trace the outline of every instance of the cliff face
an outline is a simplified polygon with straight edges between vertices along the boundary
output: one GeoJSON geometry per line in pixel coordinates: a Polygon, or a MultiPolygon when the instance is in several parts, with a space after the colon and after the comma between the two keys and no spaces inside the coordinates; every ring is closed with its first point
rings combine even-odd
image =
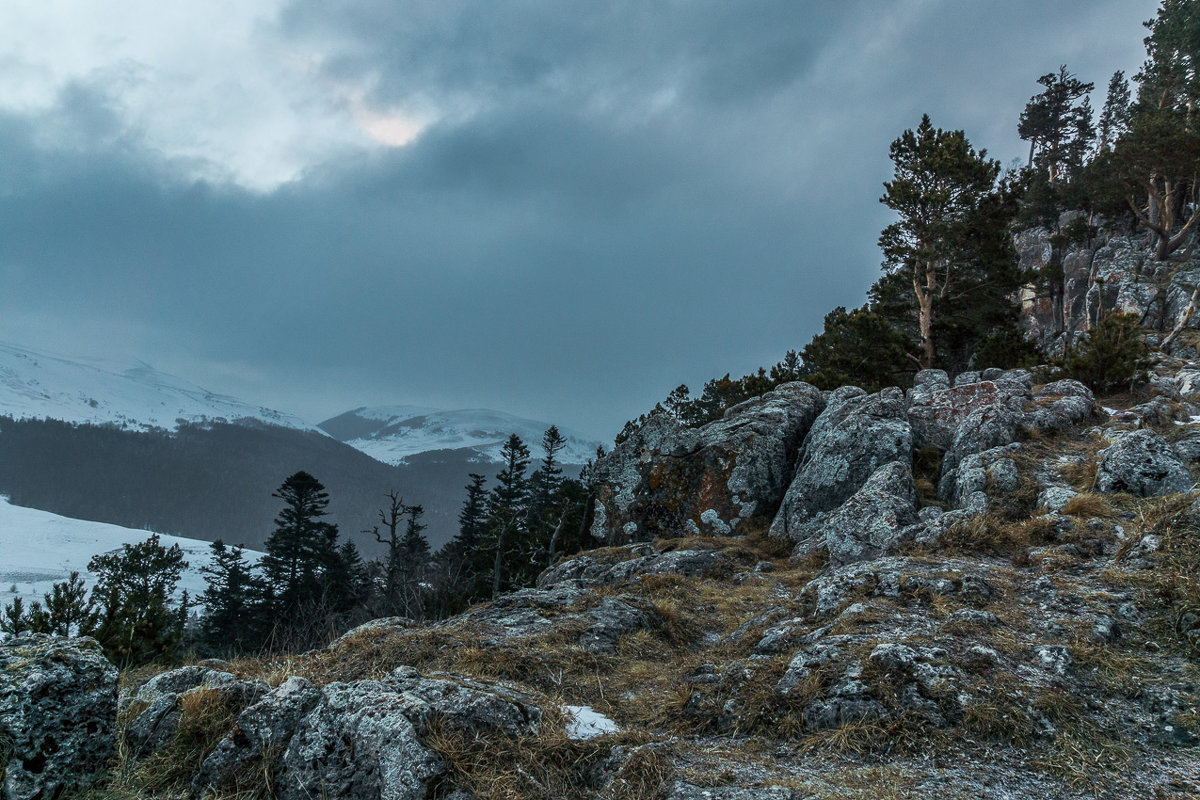
{"type": "MultiPolygon", "coordinates": [[[[1184,312],[1200,277],[1200,250],[1194,243],[1180,250],[1168,261],[1155,261],[1144,235],[1101,229],[1089,242],[1056,248],[1051,244],[1052,233],[1046,229],[1030,229],[1017,234],[1015,242],[1022,268],[1053,273],[1049,292],[1023,291],[1021,299],[1025,330],[1050,354],[1058,354],[1097,321],[1101,314],[1113,311],[1138,314],[1152,341],[1169,333],[1184,312]]],[[[1187,326],[1191,330],[1200,330],[1200,316],[1193,317],[1187,326]]],[[[1194,343],[1191,350],[1180,354],[1195,356],[1194,343]]],[[[1064,215],[1064,225],[1072,215],[1064,215]]]]}

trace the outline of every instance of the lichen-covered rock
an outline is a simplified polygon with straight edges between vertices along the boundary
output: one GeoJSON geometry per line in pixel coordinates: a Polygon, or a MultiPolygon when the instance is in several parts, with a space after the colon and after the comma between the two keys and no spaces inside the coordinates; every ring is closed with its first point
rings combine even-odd
{"type": "Polygon", "coordinates": [[[917,522],[917,498],[909,465],[902,461],[894,461],[877,469],[860,489],[832,512],[818,515],[804,524],[797,536],[796,553],[801,554],[826,551],[834,564],[841,564],[872,559],[886,553],[899,539],[904,528],[917,522]]]}
{"type": "Polygon", "coordinates": [[[1006,387],[991,380],[961,383],[951,387],[947,381],[936,380],[938,371],[927,370],[917,374],[918,379],[928,376],[907,392],[908,418],[912,427],[914,448],[933,446],[943,451],[950,449],[961,426],[972,413],[980,409],[1007,404],[1010,392],[1005,391],[1006,387]]]}
{"type": "Polygon", "coordinates": [[[806,383],[786,383],[763,395],[729,408],[721,419],[695,429],[680,427],[667,413],[652,414],[644,426],[593,465],[593,474],[597,483],[597,507],[592,532],[596,538],[611,541],[646,540],[658,535],[680,535],[686,533],[729,533],[747,518],[772,514],[779,505],[791,474],[800,443],[825,403],[823,393],[806,383]]]}
{"type": "MultiPolygon", "coordinates": [[[[238,713],[270,691],[269,685],[262,681],[224,680],[218,677],[229,673],[216,672],[208,676],[197,676],[194,682],[181,676],[173,683],[181,688],[192,682],[196,684],[178,693],[154,691],[154,700],[130,722],[125,734],[125,742],[131,756],[136,759],[144,758],[168,745],[174,738],[190,700],[201,701],[205,708],[203,713],[212,713],[212,705],[218,706],[227,713],[238,713]]],[[[159,689],[172,685],[171,680],[159,683],[159,689]]]]}
{"type": "Polygon", "coordinates": [[[59,797],[88,786],[99,776],[114,751],[118,671],[105,657],[97,641],[86,637],[67,639],[39,634],[26,634],[0,643],[0,796],[6,800],[46,800],[59,797]]]}
{"type": "Polygon", "coordinates": [[[263,776],[283,752],[301,721],[321,701],[321,691],[305,679],[293,676],[242,712],[230,732],[205,759],[192,783],[192,797],[206,798],[249,788],[261,789],[263,776]]]}
{"type": "Polygon", "coordinates": [[[660,553],[646,543],[627,547],[627,552],[636,557],[613,562],[585,554],[564,561],[544,571],[535,582],[538,589],[547,589],[569,580],[581,586],[612,585],[636,581],[643,575],[673,574],[687,576],[697,576],[726,570],[732,566],[731,559],[719,550],[679,550],[660,553]]]}
{"type": "Polygon", "coordinates": [[[854,387],[842,387],[831,394],[827,408],[817,419],[805,440],[799,466],[770,529],[772,536],[796,540],[810,533],[805,524],[821,513],[835,510],[859,490],[880,467],[895,461],[911,464],[912,432],[906,416],[902,391],[894,388],[870,395],[854,387]]]}
{"type": "Polygon", "coordinates": [[[165,695],[177,695],[198,687],[211,688],[238,681],[237,677],[231,673],[202,666],[193,665],[170,670],[153,677],[140,686],[132,698],[143,703],[150,703],[165,695]]]}
{"type": "Polygon", "coordinates": [[[435,715],[441,724],[476,735],[500,734],[511,737],[537,732],[543,714],[532,697],[503,685],[484,682],[456,675],[437,673],[423,676],[413,667],[399,667],[383,681],[395,690],[420,700],[424,705],[415,705],[408,714],[422,734],[429,719],[435,715]]]}
{"type": "Polygon", "coordinates": [[[986,510],[992,497],[1002,501],[1018,487],[1019,471],[1013,457],[1021,450],[1017,442],[975,454],[967,455],[952,474],[954,483],[947,499],[953,508],[977,511],[986,510]],[[976,495],[982,495],[982,501],[976,501],[976,495]],[[975,508],[978,503],[983,508],[975,508]]]}
{"type": "Polygon", "coordinates": [[[310,800],[315,797],[341,798],[345,800],[425,800],[430,794],[429,781],[446,771],[446,763],[419,740],[417,729],[409,718],[414,712],[415,699],[380,682],[362,681],[351,684],[331,683],[322,688],[320,703],[300,721],[279,762],[275,789],[280,800],[310,800]]]}
{"type": "Polygon", "coordinates": [[[609,595],[600,597],[568,580],[545,589],[525,589],[501,596],[491,603],[468,611],[455,621],[471,624],[498,643],[554,633],[558,631],[584,629],[577,639],[579,645],[592,652],[613,652],[620,637],[638,630],[653,629],[662,625],[661,616],[652,603],[631,595],[609,595]]]}
{"type": "MultiPolygon", "coordinates": [[[[1170,330],[1180,318],[1190,299],[1192,289],[1200,278],[1200,265],[1194,260],[1182,264],[1174,260],[1157,262],[1141,236],[1131,236],[1123,232],[1101,229],[1084,244],[1072,245],[1059,255],[1060,292],[1025,292],[1022,297],[1022,325],[1046,353],[1056,355],[1096,324],[1102,315],[1113,311],[1138,314],[1147,328],[1170,330]]],[[[1048,229],[1029,229],[1017,235],[1016,242],[1021,268],[1036,271],[1051,265],[1053,250],[1049,241],[1052,234],[1048,229]]],[[[1200,314],[1187,322],[1189,329],[1200,329],[1200,314]]]]}
{"type": "Polygon", "coordinates": [[[1193,479],[1186,466],[1170,445],[1152,430],[1144,429],[1122,434],[1107,448],[1099,452],[1096,485],[1100,492],[1124,492],[1143,497],[1149,497],[1188,491],[1193,487],[1193,479]]]}

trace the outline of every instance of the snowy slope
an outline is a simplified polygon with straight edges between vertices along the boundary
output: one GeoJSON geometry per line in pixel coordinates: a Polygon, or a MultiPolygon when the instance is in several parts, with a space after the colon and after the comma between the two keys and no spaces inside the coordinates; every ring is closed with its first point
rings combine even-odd
{"type": "Polygon", "coordinates": [[[25,419],[56,419],[75,423],[112,424],[136,430],[153,428],[176,429],[180,422],[255,420],[269,424],[303,430],[315,429],[295,416],[268,409],[247,405],[233,398],[215,394],[175,377],[157,371],[145,363],[118,364],[109,362],[74,360],[0,343],[0,414],[25,419]]]}
{"type": "MultiPolygon", "coordinates": [[[[71,571],[79,571],[90,589],[96,580],[85,569],[92,556],[117,550],[124,544],[134,544],[149,538],[150,532],[101,523],[73,519],[38,510],[11,505],[6,497],[0,496],[0,605],[7,605],[16,596],[24,597],[25,603],[41,599],[56,582],[67,579],[71,571]]],[[[165,535],[160,535],[161,544],[166,547],[179,544],[189,565],[177,587],[180,592],[186,589],[192,598],[198,598],[206,587],[200,568],[209,563],[209,542],[165,535]]],[[[246,557],[255,562],[262,554],[246,550],[246,557]]]]}
{"type": "MultiPolygon", "coordinates": [[[[514,432],[529,446],[534,461],[542,456],[541,439],[549,424],[487,409],[440,411],[407,406],[387,407],[359,408],[325,421],[318,426],[331,435],[380,461],[395,465],[414,455],[432,451],[470,449],[476,452],[473,460],[499,462],[501,445],[514,432]]],[[[582,464],[594,457],[599,442],[560,426],[560,433],[567,439],[567,446],[558,456],[564,464],[582,464]]]]}

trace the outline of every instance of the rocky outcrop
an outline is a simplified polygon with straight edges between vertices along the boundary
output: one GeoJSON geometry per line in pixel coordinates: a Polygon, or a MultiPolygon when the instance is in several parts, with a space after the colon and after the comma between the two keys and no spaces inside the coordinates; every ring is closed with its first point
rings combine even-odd
{"type": "Polygon", "coordinates": [[[581,586],[604,586],[638,581],[645,575],[668,575],[697,576],[727,571],[733,567],[733,561],[720,550],[678,550],[658,553],[650,544],[635,544],[618,551],[634,557],[615,561],[584,554],[562,562],[545,570],[536,580],[537,589],[546,589],[568,582],[581,586]]]}
{"type": "Polygon", "coordinates": [[[488,604],[469,611],[454,622],[472,624],[485,638],[497,642],[552,635],[562,631],[583,631],[576,635],[576,644],[592,653],[611,653],[622,636],[641,630],[652,630],[661,626],[662,620],[656,607],[642,598],[630,595],[607,595],[600,597],[572,583],[559,584],[547,589],[524,589],[502,596],[488,604]]]}
{"type": "Polygon", "coordinates": [[[189,706],[209,714],[235,715],[267,693],[270,688],[264,681],[241,681],[230,673],[199,667],[185,667],[158,675],[139,689],[134,702],[140,704],[151,698],[148,705],[131,720],[126,730],[125,741],[131,757],[135,759],[144,758],[167,747],[176,736],[181,721],[189,706]]]}
{"type": "Polygon", "coordinates": [[[772,536],[800,541],[811,538],[813,528],[807,524],[819,515],[834,511],[859,490],[880,467],[895,461],[911,463],[912,431],[906,416],[903,394],[899,389],[889,389],[872,395],[854,387],[844,387],[831,393],[827,407],[817,419],[804,442],[801,460],[770,530],[772,536]]]}
{"type": "MultiPolygon", "coordinates": [[[[1062,268],[1057,290],[1043,296],[1028,290],[1022,295],[1022,319],[1027,332],[1047,353],[1058,354],[1098,321],[1102,313],[1123,312],[1138,314],[1146,328],[1169,332],[1181,317],[1188,304],[1193,288],[1200,279],[1200,265],[1195,249],[1187,260],[1155,261],[1142,233],[1132,236],[1119,232],[1101,230],[1086,243],[1072,246],[1056,253],[1050,242],[1051,232],[1045,229],[1031,229],[1017,235],[1016,244],[1022,270],[1045,271],[1056,259],[1062,268]]],[[[1200,329],[1200,315],[1195,315],[1186,325],[1191,330],[1200,329]]]]}
{"type": "Polygon", "coordinates": [[[910,467],[903,461],[894,461],[877,469],[861,488],[832,512],[818,515],[802,525],[801,530],[796,536],[798,554],[827,551],[833,563],[840,564],[873,559],[887,553],[899,539],[904,528],[917,522],[917,500],[910,467]]]}
{"type": "Polygon", "coordinates": [[[1188,491],[1193,487],[1194,480],[1186,465],[1171,446],[1152,430],[1144,429],[1121,434],[1109,448],[1099,451],[1096,484],[1100,492],[1124,492],[1141,497],[1149,497],[1188,491]]]}
{"type": "Polygon", "coordinates": [[[592,532],[597,539],[618,542],[650,539],[657,535],[682,535],[686,533],[729,533],[746,519],[774,513],[786,489],[802,439],[825,403],[823,393],[806,383],[790,383],[728,409],[722,419],[694,429],[681,427],[666,413],[653,414],[641,428],[593,466],[597,485],[597,506],[592,532]]]}
{"type": "Polygon", "coordinates": [[[517,736],[537,732],[543,714],[531,698],[506,687],[452,675],[423,675],[411,668],[401,667],[382,679],[331,683],[319,688],[301,678],[293,677],[241,713],[231,731],[206,758],[192,785],[192,797],[207,798],[260,786],[263,774],[273,774],[276,795],[291,800],[322,796],[356,799],[425,800],[448,769],[446,762],[423,742],[434,724],[475,736],[517,736]]]}
{"type": "Polygon", "coordinates": [[[91,785],[102,773],[114,751],[118,671],[105,658],[97,641],[87,638],[66,639],[38,634],[28,634],[0,643],[0,796],[6,800],[46,800],[66,795],[91,785]]]}

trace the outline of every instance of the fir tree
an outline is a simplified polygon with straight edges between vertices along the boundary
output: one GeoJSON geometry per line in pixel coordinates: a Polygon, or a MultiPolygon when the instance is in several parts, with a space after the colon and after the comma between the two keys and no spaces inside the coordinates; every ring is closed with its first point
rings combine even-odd
{"type": "Polygon", "coordinates": [[[526,522],[528,498],[528,482],[525,475],[529,462],[530,450],[516,434],[511,434],[501,450],[503,466],[496,479],[497,484],[489,495],[489,532],[486,550],[490,552],[492,561],[489,572],[492,597],[498,596],[507,583],[506,573],[510,571],[514,554],[519,554],[519,547],[514,547],[514,542],[519,543],[526,532],[526,522]]]}
{"type": "Polygon", "coordinates": [[[266,553],[261,562],[263,574],[272,591],[276,614],[286,616],[303,607],[319,602],[323,594],[326,573],[336,558],[337,527],[322,519],[326,514],[329,498],[322,484],[310,474],[300,471],[287,478],[272,496],[284,501],[284,507],[275,520],[276,528],[266,541],[266,553]]]}
{"type": "Polygon", "coordinates": [[[240,545],[228,548],[220,539],[210,545],[211,561],[200,570],[205,577],[207,585],[199,600],[206,610],[201,622],[201,643],[207,651],[223,654],[234,654],[258,647],[266,633],[259,624],[259,606],[262,601],[262,582],[254,573],[240,545]]]}

